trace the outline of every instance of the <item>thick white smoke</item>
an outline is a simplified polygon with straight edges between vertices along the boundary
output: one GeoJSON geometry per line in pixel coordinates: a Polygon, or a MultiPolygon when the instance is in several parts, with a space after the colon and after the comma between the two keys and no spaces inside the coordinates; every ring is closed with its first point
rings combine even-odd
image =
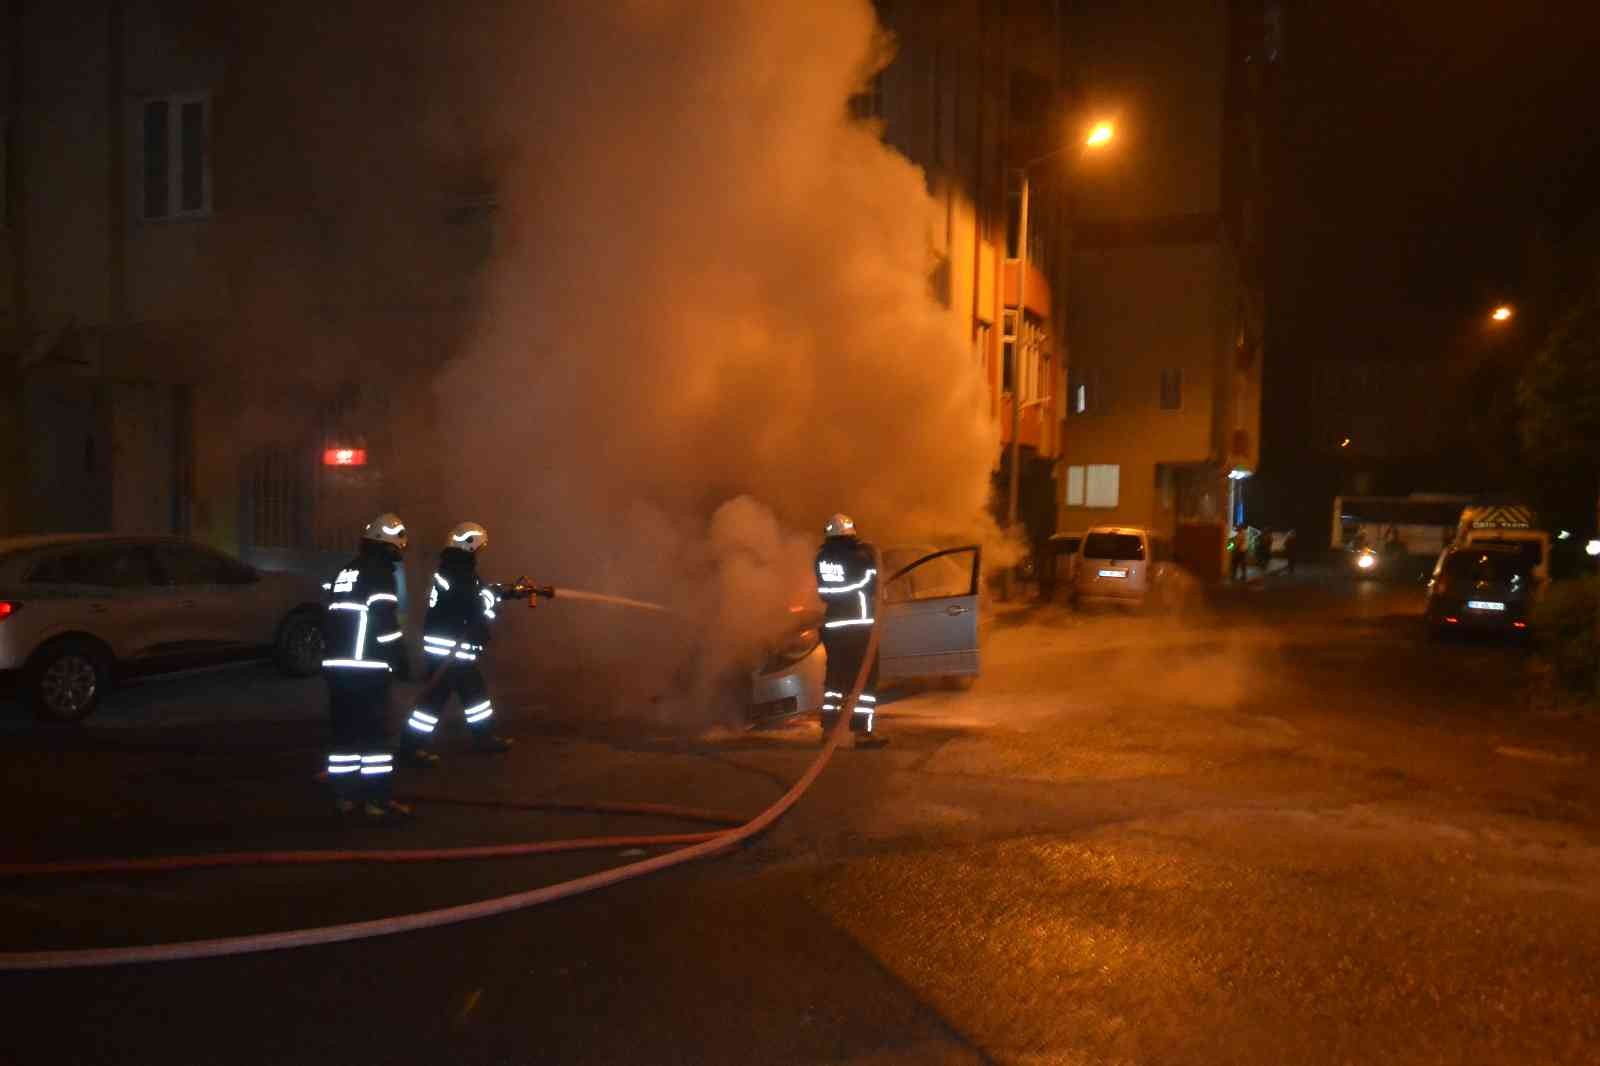
{"type": "Polygon", "coordinates": [[[466,45],[482,75],[487,124],[474,132],[492,163],[500,217],[491,285],[478,330],[438,385],[447,477],[455,513],[486,523],[494,541],[485,570],[529,570],[542,580],[664,601],[688,619],[674,635],[647,635],[660,620],[555,603],[528,652],[547,661],[555,630],[576,628],[589,700],[640,700],[676,677],[689,699],[787,623],[789,605],[814,602],[809,564],[827,514],[846,510],[879,545],[968,537],[983,526],[997,439],[963,322],[930,297],[934,214],[922,170],[880,143],[875,128],[847,120],[846,102],[884,50],[868,0],[631,0],[603,3],[533,3],[478,27],[466,45]]]}

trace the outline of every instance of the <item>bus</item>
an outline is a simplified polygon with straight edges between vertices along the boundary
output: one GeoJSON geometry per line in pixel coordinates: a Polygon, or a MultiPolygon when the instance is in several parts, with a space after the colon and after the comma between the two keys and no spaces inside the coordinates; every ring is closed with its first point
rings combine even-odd
{"type": "Polygon", "coordinates": [[[1472,504],[1473,497],[1418,493],[1402,497],[1364,496],[1336,496],[1333,502],[1331,542],[1334,549],[1350,549],[1358,543],[1379,550],[1393,531],[1407,555],[1432,559],[1455,540],[1464,509],[1472,504]]]}

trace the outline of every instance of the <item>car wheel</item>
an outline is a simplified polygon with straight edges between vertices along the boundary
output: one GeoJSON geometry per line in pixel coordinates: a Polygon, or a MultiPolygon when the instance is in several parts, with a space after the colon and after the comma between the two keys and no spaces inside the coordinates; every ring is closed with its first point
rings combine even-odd
{"type": "Polygon", "coordinates": [[[111,681],[110,659],[104,649],[93,641],[76,638],[66,638],[46,646],[34,654],[25,671],[24,690],[26,700],[37,717],[45,721],[61,723],[76,723],[92,713],[111,681]]]}
{"type": "Polygon", "coordinates": [[[275,649],[275,661],[283,672],[296,677],[312,676],[319,671],[323,652],[323,641],[320,620],[314,611],[300,611],[290,615],[280,626],[275,649]]]}

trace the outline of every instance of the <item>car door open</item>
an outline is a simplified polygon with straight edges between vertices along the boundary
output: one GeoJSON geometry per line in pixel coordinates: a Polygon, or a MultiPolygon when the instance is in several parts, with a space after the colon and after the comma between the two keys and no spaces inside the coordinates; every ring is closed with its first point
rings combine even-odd
{"type": "Polygon", "coordinates": [[[979,674],[978,625],[978,597],[981,549],[975,545],[936,551],[902,567],[885,582],[880,607],[880,679],[915,677],[972,676],[979,674]]]}

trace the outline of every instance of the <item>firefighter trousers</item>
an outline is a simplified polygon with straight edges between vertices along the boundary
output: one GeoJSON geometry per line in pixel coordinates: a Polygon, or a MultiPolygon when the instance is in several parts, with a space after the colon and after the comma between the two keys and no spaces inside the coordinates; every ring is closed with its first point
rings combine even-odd
{"type": "MultiPolygon", "coordinates": [[[[871,629],[866,626],[849,626],[830,630],[825,627],[822,632],[822,641],[827,654],[827,660],[822,707],[822,726],[825,732],[832,727],[847,695],[854,685],[869,644],[871,629]]],[[[875,654],[867,678],[851,718],[851,728],[854,733],[870,734],[874,729],[878,659],[875,654]]]]}
{"type": "Polygon", "coordinates": [[[375,677],[363,670],[358,677],[353,670],[330,669],[323,670],[328,689],[333,742],[327,757],[327,774],[335,795],[341,799],[386,802],[390,797],[393,750],[388,738],[387,716],[390,687],[387,672],[375,677]]]}
{"type": "Polygon", "coordinates": [[[422,747],[438,727],[442,710],[453,694],[459,700],[465,723],[477,736],[486,734],[494,711],[483,676],[475,662],[451,662],[434,687],[421,694],[406,723],[404,744],[410,748],[422,747]]]}

